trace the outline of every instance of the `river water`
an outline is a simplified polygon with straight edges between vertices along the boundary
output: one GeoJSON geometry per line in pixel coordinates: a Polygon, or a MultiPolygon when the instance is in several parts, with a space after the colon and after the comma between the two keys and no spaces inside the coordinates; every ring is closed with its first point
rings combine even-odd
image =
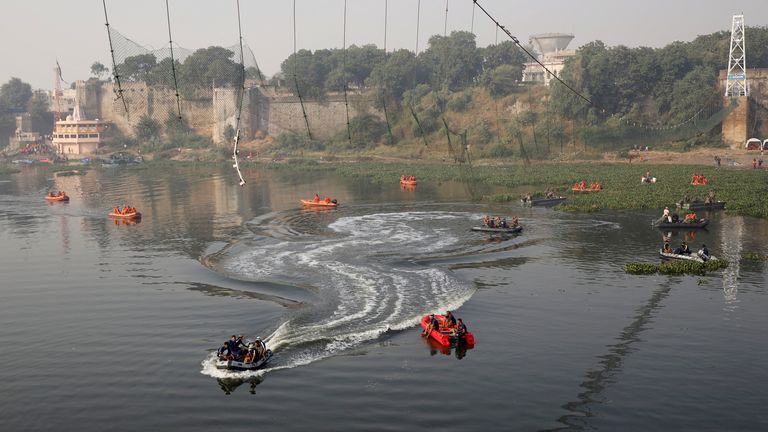
{"type": "Polygon", "coordinates": [[[655,262],[662,234],[648,225],[654,214],[643,212],[572,214],[546,209],[472,203],[473,194],[491,192],[457,183],[421,184],[414,190],[343,178],[327,173],[251,170],[246,188],[238,187],[230,170],[204,167],[93,170],[83,176],[59,177],[40,167],[0,178],[0,381],[0,429],[5,430],[285,430],[410,430],[436,427],[447,430],[740,430],[767,430],[768,265],[737,259],[745,251],[766,253],[767,221],[713,213],[709,231],[673,234],[731,260],[729,269],[706,276],[627,276],[621,267],[628,261],[655,262]],[[212,351],[233,333],[267,336],[275,355],[268,368],[257,373],[224,373],[212,367],[212,351]],[[466,321],[478,344],[470,350],[442,349],[419,337],[418,319],[424,314],[450,309],[466,321]],[[521,236],[499,237],[468,231],[484,213],[518,215],[525,228],[521,236]],[[297,201],[317,193],[334,195],[343,204],[337,210],[301,210],[297,201]],[[125,204],[138,207],[144,216],[139,224],[117,224],[105,216],[112,207],[125,204]],[[49,190],[67,190],[71,202],[48,204],[41,198],[49,190]]]}

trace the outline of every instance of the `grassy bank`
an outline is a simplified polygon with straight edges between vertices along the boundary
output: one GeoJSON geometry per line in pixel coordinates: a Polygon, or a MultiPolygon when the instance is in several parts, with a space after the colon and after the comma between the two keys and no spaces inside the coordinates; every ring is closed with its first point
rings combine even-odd
{"type": "Polygon", "coordinates": [[[0,175],[4,175],[13,174],[20,172],[20,169],[9,164],[1,163],[0,164],[0,175]]]}
{"type": "MultiPolygon", "coordinates": [[[[662,209],[666,206],[674,207],[674,203],[687,193],[693,198],[703,199],[711,188],[716,192],[718,200],[726,201],[728,211],[734,214],[768,218],[768,171],[743,169],[716,169],[710,166],[674,165],[566,163],[562,164],[544,163],[526,167],[522,165],[492,166],[478,166],[472,167],[431,163],[336,162],[332,163],[319,163],[312,161],[300,160],[282,164],[264,164],[273,169],[286,169],[334,171],[343,176],[369,179],[375,183],[396,184],[401,174],[416,175],[419,180],[438,182],[453,180],[471,182],[512,188],[529,187],[532,194],[552,187],[569,200],[559,208],[568,211],[585,211],[639,209],[662,209]],[[583,180],[588,183],[599,182],[606,188],[598,193],[573,194],[570,189],[572,184],[583,180]],[[709,178],[709,186],[691,186],[690,182],[693,174],[703,174],[709,178]],[[640,184],[640,178],[648,170],[659,180],[656,184],[640,184]]],[[[481,197],[484,201],[499,202],[510,201],[520,199],[516,193],[481,197]]]]}

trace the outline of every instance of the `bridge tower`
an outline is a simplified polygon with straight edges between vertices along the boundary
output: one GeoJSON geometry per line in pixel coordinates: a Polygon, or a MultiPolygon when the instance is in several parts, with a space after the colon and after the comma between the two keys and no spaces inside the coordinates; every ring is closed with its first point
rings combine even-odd
{"type": "Polygon", "coordinates": [[[734,102],[739,103],[724,119],[722,125],[722,141],[733,149],[739,149],[743,147],[748,138],[750,110],[749,105],[749,87],[747,79],[745,44],[745,35],[744,14],[733,15],[728,66],[727,71],[721,72],[721,79],[724,79],[724,107],[730,106],[734,102]]]}
{"type": "Polygon", "coordinates": [[[730,44],[730,48],[725,95],[727,97],[749,96],[749,90],[746,69],[745,36],[744,15],[733,15],[732,28],[730,44]]]}

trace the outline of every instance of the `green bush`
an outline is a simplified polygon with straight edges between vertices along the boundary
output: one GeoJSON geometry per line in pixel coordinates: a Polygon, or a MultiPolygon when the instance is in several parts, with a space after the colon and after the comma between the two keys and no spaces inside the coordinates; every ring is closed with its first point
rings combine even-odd
{"type": "Polygon", "coordinates": [[[303,134],[291,133],[284,133],[276,136],[274,150],[278,153],[290,153],[296,151],[321,151],[325,150],[325,144],[318,140],[310,140],[309,137],[303,134]]]}
{"type": "Polygon", "coordinates": [[[448,102],[447,105],[447,109],[451,111],[458,112],[464,112],[469,109],[472,103],[473,96],[471,90],[468,89],[461,92],[454,94],[448,102]]]}
{"type": "Polygon", "coordinates": [[[752,252],[747,252],[742,255],[742,259],[753,261],[768,261],[768,255],[752,252]]]}
{"type": "Polygon", "coordinates": [[[486,156],[490,158],[497,158],[495,159],[508,158],[514,156],[514,152],[511,147],[500,142],[490,147],[486,153],[486,156]]]}

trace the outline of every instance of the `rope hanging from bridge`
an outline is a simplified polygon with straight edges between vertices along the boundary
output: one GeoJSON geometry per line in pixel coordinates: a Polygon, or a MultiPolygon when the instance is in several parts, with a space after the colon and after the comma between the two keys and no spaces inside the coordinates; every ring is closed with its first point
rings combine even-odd
{"type": "MultiPolygon", "coordinates": [[[[427,138],[421,123],[415,111],[412,103],[409,103],[409,110],[415,121],[419,130],[421,136],[423,140],[425,147],[428,147],[428,143],[427,138]]],[[[420,25],[420,10],[421,0],[418,0],[417,7],[417,12],[416,35],[416,50],[415,55],[418,56],[418,45],[420,25]]]]}
{"type": "Polygon", "coordinates": [[[244,96],[245,94],[245,70],[244,61],[243,42],[241,22],[240,1],[236,1],[238,21],[238,29],[240,56],[240,74],[239,90],[237,100],[237,110],[235,132],[233,139],[233,167],[236,171],[239,179],[239,186],[245,186],[246,182],[243,177],[239,165],[238,155],[239,153],[238,147],[241,131],[240,127],[244,96]]]}
{"type": "Polygon", "coordinates": [[[128,106],[123,94],[123,90],[121,86],[120,76],[118,72],[117,65],[115,59],[115,54],[111,35],[110,26],[108,18],[106,4],[106,0],[103,0],[103,6],[105,18],[105,25],[107,30],[113,69],[112,69],[114,78],[117,85],[117,90],[114,90],[116,95],[115,100],[121,99],[125,110],[126,116],[128,118],[128,106]]]}
{"type": "Polygon", "coordinates": [[[417,7],[417,17],[416,34],[415,53],[418,57],[419,49],[419,42],[420,20],[420,10],[421,0],[418,0],[417,7]]]}
{"type": "Polygon", "coordinates": [[[449,0],[446,0],[445,9],[444,29],[444,37],[447,36],[447,32],[448,16],[448,12],[449,0]]]}
{"type": "Polygon", "coordinates": [[[349,108],[347,86],[347,61],[346,38],[347,10],[347,0],[344,0],[343,29],[343,38],[342,61],[343,64],[342,71],[343,88],[346,116],[347,134],[350,147],[352,147],[351,129],[349,112],[349,108]]]}
{"type": "MultiPolygon", "coordinates": [[[[386,80],[384,80],[382,91],[380,91],[382,105],[385,119],[387,126],[387,130],[389,142],[392,143],[394,142],[394,138],[392,132],[391,124],[389,118],[388,111],[386,103],[386,80]]],[[[388,9],[388,0],[385,0],[384,5],[385,5],[384,16],[384,37],[383,48],[384,54],[383,61],[385,65],[387,61],[387,31],[388,9]]]]}
{"type": "Polygon", "coordinates": [[[474,33],[474,27],[475,9],[475,3],[473,2],[471,18],[471,24],[470,31],[473,35],[474,33]]]}
{"type": "Polygon", "coordinates": [[[293,76],[297,95],[299,99],[307,131],[307,135],[310,140],[312,140],[312,136],[307,114],[304,104],[300,89],[298,80],[297,67],[298,63],[296,35],[297,31],[296,24],[296,0],[293,0],[293,41],[294,61],[293,76]]]}
{"type": "Polygon", "coordinates": [[[171,33],[171,26],[168,0],[165,1],[169,41],[170,55],[172,74],[173,78],[176,101],[177,107],[177,117],[180,124],[181,124],[182,120],[180,100],[180,97],[176,72],[174,55],[173,52],[173,43],[171,33]]]}

